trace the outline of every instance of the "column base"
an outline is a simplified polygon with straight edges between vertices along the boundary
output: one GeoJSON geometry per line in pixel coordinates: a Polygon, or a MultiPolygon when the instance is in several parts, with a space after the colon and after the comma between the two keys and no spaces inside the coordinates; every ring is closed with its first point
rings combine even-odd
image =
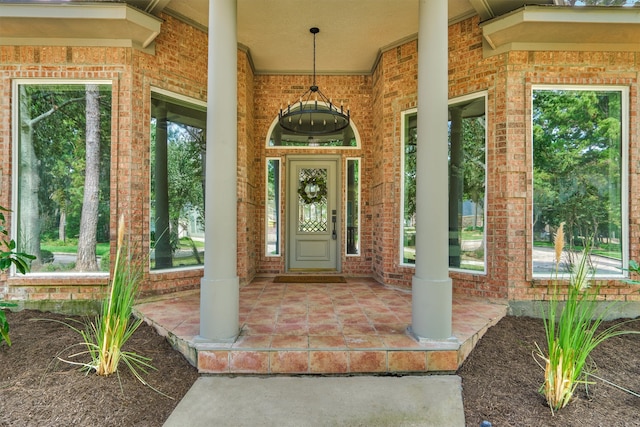
{"type": "Polygon", "coordinates": [[[197,338],[199,342],[232,342],[239,334],[239,278],[235,277],[223,279],[214,279],[202,278],[200,290],[200,333],[197,338]]]}
{"type": "Polygon", "coordinates": [[[411,332],[414,337],[419,340],[432,340],[443,341],[451,339],[456,339],[452,335],[452,281],[450,278],[440,279],[424,279],[414,276],[412,279],[412,317],[411,332]]]}

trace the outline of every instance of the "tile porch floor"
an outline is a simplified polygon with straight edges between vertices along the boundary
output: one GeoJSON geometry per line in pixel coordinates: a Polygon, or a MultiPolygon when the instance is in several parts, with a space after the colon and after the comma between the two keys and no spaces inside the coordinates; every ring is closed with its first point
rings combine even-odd
{"type": "Polygon", "coordinates": [[[234,343],[196,344],[193,339],[199,332],[199,291],[189,291],[140,302],[134,310],[170,341],[202,373],[229,374],[321,374],[454,372],[458,368],[484,333],[507,313],[507,305],[503,303],[454,295],[453,306],[453,332],[456,339],[448,342],[418,342],[408,335],[407,328],[411,322],[411,295],[409,291],[384,286],[369,278],[347,278],[347,283],[273,283],[273,278],[261,277],[240,288],[240,334],[234,343]]]}

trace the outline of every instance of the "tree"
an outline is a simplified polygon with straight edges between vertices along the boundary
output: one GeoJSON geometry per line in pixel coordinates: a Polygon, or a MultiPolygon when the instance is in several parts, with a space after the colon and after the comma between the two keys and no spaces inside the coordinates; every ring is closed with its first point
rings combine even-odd
{"type": "Polygon", "coordinates": [[[589,236],[608,238],[619,232],[621,224],[621,94],[616,91],[561,90],[535,90],[533,96],[534,219],[535,229],[539,231],[548,227],[555,227],[565,221],[569,242],[589,236]]]}
{"type": "Polygon", "coordinates": [[[99,210],[99,201],[100,153],[100,123],[99,90],[98,86],[94,84],[87,84],[86,89],[86,117],[85,150],[86,154],[85,169],[84,190],[78,247],[76,270],[81,271],[98,271],[98,266],[96,256],[98,214],[99,210]]]}
{"type": "Polygon", "coordinates": [[[51,103],[45,111],[33,117],[32,112],[37,112],[39,108],[49,102],[49,98],[44,98],[44,103],[33,102],[25,85],[19,85],[20,113],[20,155],[19,164],[20,170],[19,185],[21,197],[21,218],[19,230],[20,244],[22,250],[35,256],[34,265],[39,265],[42,259],[40,247],[40,220],[38,198],[40,186],[40,178],[39,159],[36,154],[34,136],[36,126],[48,117],[80,99],[76,98],[68,99],[60,104],[51,103]]]}
{"type": "Polygon", "coordinates": [[[19,85],[20,136],[19,145],[19,196],[20,208],[18,239],[21,250],[38,255],[38,260],[34,265],[41,263],[40,240],[65,240],[69,237],[75,239],[79,237],[85,187],[85,176],[89,178],[89,188],[97,182],[98,190],[98,209],[93,208],[91,214],[98,225],[94,240],[109,241],[109,183],[111,113],[110,90],[94,85],[88,85],[96,95],[90,95],[87,103],[87,87],[73,84],[39,85],[19,85]],[[96,163],[96,156],[91,153],[97,143],[98,172],[91,171],[91,163],[96,163]],[[87,176],[86,166],[88,153],[90,168],[87,176]],[[87,124],[87,104],[91,113],[87,124]],[[87,135],[90,149],[87,153],[87,135]],[[91,98],[98,100],[92,104],[91,98]]]}
{"type": "MultiPolygon", "coordinates": [[[[151,181],[152,201],[155,210],[153,219],[155,227],[155,268],[169,268],[173,266],[173,254],[178,247],[181,233],[190,223],[193,217],[204,219],[204,159],[206,147],[205,129],[183,123],[168,121],[165,102],[159,100],[155,106],[156,117],[152,122],[151,150],[152,154],[152,177],[151,181]]],[[[196,248],[192,248],[197,263],[201,263],[196,248]]]]}

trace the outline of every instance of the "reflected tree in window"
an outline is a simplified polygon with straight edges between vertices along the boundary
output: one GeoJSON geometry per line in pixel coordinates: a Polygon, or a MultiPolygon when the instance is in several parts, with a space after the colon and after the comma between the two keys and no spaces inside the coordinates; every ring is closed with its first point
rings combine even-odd
{"type": "Polygon", "coordinates": [[[202,107],[163,95],[154,93],[152,97],[151,144],[151,241],[152,245],[151,264],[152,269],[166,269],[180,266],[203,265],[204,233],[204,207],[205,177],[204,162],[206,150],[206,111],[202,107]]]}
{"type": "Polygon", "coordinates": [[[622,266],[622,137],[622,92],[615,90],[533,90],[533,118],[534,203],[533,210],[534,251],[533,273],[549,273],[551,266],[544,262],[542,255],[545,246],[550,245],[556,229],[564,221],[569,254],[581,249],[585,239],[594,239],[594,254],[603,256],[597,267],[600,272],[620,273],[622,266]]]}
{"type": "MultiPolygon", "coordinates": [[[[449,267],[466,270],[484,271],[485,262],[484,257],[484,217],[486,170],[485,166],[486,148],[486,127],[485,96],[458,101],[449,105],[449,118],[448,123],[449,187],[449,267]]],[[[418,134],[417,113],[404,114],[403,211],[403,233],[402,262],[410,264],[415,263],[415,229],[421,225],[415,223],[416,201],[416,157],[418,146],[418,134]]],[[[426,185],[438,185],[432,183],[426,185]]]]}
{"type": "Polygon", "coordinates": [[[111,105],[111,89],[109,85],[85,84],[18,84],[19,145],[18,156],[18,240],[21,250],[36,255],[31,271],[53,271],[74,269],[82,272],[102,270],[108,271],[109,238],[109,212],[111,105]],[[98,254],[103,258],[102,267],[98,263],[98,254]],[[59,259],[55,259],[54,252],[58,254],[59,259]]]}

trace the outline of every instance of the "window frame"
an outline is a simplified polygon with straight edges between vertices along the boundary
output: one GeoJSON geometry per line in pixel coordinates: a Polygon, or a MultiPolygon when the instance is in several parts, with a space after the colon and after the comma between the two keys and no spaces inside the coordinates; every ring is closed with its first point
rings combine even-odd
{"type": "Polygon", "coordinates": [[[488,91],[481,91],[450,99],[447,104],[448,108],[452,105],[463,103],[467,101],[475,100],[480,98],[484,98],[484,115],[485,119],[484,138],[484,166],[485,170],[484,181],[484,192],[483,221],[483,237],[482,241],[483,255],[483,270],[474,270],[449,267],[450,271],[458,273],[481,275],[487,275],[487,235],[486,233],[487,217],[488,183],[488,169],[487,165],[488,159],[488,116],[487,112],[488,100],[488,91]]]}
{"type": "MultiPolygon", "coordinates": [[[[113,100],[117,98],[113,79],[98,79],[84,78],[80,79],[70,78],[19,78],[12,80],[11,87],[11,147],[12,153],[11,184],[12,192],[11,203],[13,214],[11,224],[11,232],[18,244],[19,203],[19,172],[20,132],[18,128],[20,102],[16,102],[19,96],[19,86],[24,85],[50,85],[76,85],[80,86],[88,84],[105,85],[111,88],[112,103],[111,105],[112,115],[110,124],[112,129],[115,117],[113,100]]],[[[24,276],[35,277],[59,278],[68,277],[95,277],[104,278],[110,275],[110,271],[83,272],[66,270],[59,272],[35,272],[29,271],[24,276]]],[[[110,168],[112,168],[114,160],[112,155],[113,149],[114,135],[112,130],[110,146],[110,168]]],[[[9,277],[19,277],[14,265],[8,270],[9,277]]],[[[114,207],[110,205],[110,218],[114,207]]],[[[111,203],[114,194],[110,194],[109,198],[111,203]]],[[[110,172],[110,180],[114,179],[110,172]]]]}
{"type": "Polygon", "coordinates": [[[400,175],[400,200],[399,237],[399,266],[415,268],[415,264],[404,262],[404,236],[405,228],[404,224],[405,206],[405,141],[407,117],[411,115],[417,115],[417,108],[410,108],[412,109],[405,110],[401,112],[401,124],[400,128],[401,142],[400,146],[401,150],[400,175]]]}
{"type": "Polygon", "coordinates": [[[282,257],[282,217],[281,213],[282,201],[282,163],[282,159],[279,157],[265,157],[265,201],[269,200],[269,162],[274,161],[278,161],[278,180],[276,184],[277,188],[275,190],[278,194],[277,202],[275,207],[277,215],[277,236],[276,253],[269,253],[269,228],[268,203],[265,202],[265,211],[264,218],[265,230],[264,234],[265,238],[265,246],[264,244],[265,257],[274,258],[282,257]]]}
{"type": "MultiPolygon", "coordinates": [[[[206,112],[207,108],[207,102],[181,94],[157,87],[151,86],[149,94],[148,102],[151,103],[154,92],[164,98],[174,99],[179,103],[186,103],[202,109],[206,112]]],[[[204,258],[202,264],[185,266],[176,266],[168,268],[151,268],[151,260],[149,256],[149,263],[148,267],[150,276],[182,271],[204,269],[204,258]]],[[[149,162],[148,185],[149,191],[147,195],[149,198],[149,203],[147,207],[150,221],[153,221],[151,213],[151,180],[152,176],[151,169],[151,132],[149,132],[149,162]]],[[[151,105],[149,103],[148,117],[149,131],[152,117],[151,112],[151,105]]],[[[148,247],[148,253],[150,256],[154,249],[148,247]]],[[[151,228],[151,222],[148,225],[150,234],[151,228]]],[[[206,201],[206,194],[203,194],[203,197],[206,201]]],[[[204,158],[202,163],[206,162],[206,158],[204,158]]]]}
{"type": "MultiPolygon", "coordinates": [[[[484,98],[485,114],[485,120],[484,139],[485,143],[484,156],[484,165],[485,169],[484,184],[483,232],[483,270],[475,270],[460,268],[448,267],[449,271],[463,274],[482,275],[487,275],[487,240],[486,235],[488,188],[488,170],[487,166],[488,156],[488,116],[487,112],[488,100],[488,91],[482,91],[453,98],[448,100],[447,107],[467,101],[484,98]]],[[[405,138],[406,132],[407,116],[413,115],[417,115],[418,108],[411,108],[401,112],[401,124],[400,128],[401,144],[400,195],[399,241],[399,265],[403,267],[408,267],[415,268],[415,264],[404,262],[404,240],[405,190],[405,138]]]]}
{"type": "Polygon", "coordinates": [[[344,210],[343,214],[345,219],[343,232],[345,237],[344,252],[346,257],[357,257],[361,256],[361,213],[362,187],[361,183],[362,169],[362,157],[346,157],[344,171],[345,169],[344,177],[345,199],[344,210]],[[358,227],[356,237],[358,252],[356,253],[348,253],[348,246],[346,240],[348,237],[348,225],[347,221],[348,215],[348,180],[349,162],[352,161],[358,161],[357,179],[358,185],[356,198],[357,200],[357,211],[356,215],[358,227]]]}
{"type": "MultiPolygon", "coordinates": [[[[534,238],[533,240],[534,196],[533,180],[534,168],[533,158],[534,154],[533,132],[534,92],[538,90],[542,91],[546,90],[551,91],[565,90],[570,91],[604,91],[608,92],[619,91],[621,95],[621,142],[620,182],[621,190],[620,201],[621,219],[621,274],[610,274],[596,273],[593,277],[597,279],[621,279],[629,277],[628,269],[629,265],[629,205],[630,201],[629,194],[629,168],[630,120],[630,88],[627,86],[611,84],[590,85],[552,84],[533,84],[528,94],[529,98],[529,128],[530,145],[529,154],[532,158],[529,168],[531,175],[531,199],[529,215],[531,219],[527,224],[530,240],[528,247],[530,252],[529,273],[533,279],[550,279],[548,272],[535,272],[533,262],[534,238]]],[[[559,272],[558,277],[562,279],[568,279],[570,275],[565,272],[559,272]]]]}

